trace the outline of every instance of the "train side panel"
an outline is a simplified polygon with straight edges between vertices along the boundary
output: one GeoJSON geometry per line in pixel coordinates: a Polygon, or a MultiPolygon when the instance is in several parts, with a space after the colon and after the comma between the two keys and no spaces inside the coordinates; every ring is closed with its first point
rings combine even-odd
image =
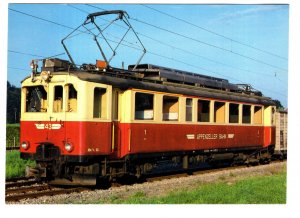
{"type": "Polygon", "coordinates": [[[264,142],[264,127],[260,126],[244,126],[246,127],[234,126],[202,125],[189,125],[167,124],[130,124],[121,124],[120,127],[122,135],[120,158],[130,154],[163,152],[176,151],[214,150],[215,149],[230,149],[255,147],[262,146],[264,142]]]}

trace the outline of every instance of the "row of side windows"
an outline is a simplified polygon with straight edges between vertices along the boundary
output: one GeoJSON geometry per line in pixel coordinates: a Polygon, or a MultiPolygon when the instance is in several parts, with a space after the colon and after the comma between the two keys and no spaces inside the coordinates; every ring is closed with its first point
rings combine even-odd
{"type": "MultiPolygon", "coordinates": [[[[228,114],[228,123],[236,123],[251,124],[251,119],[254,124],[262,124],[262,106],[256,106],[244,104],[230,103],[227,110],[226,107],[226,103],[219,101],[214,101],[199,99],[197,101],[197,112],[198,113],[194,114],[193,109],[193,98],[185,98],[185,121],[189,122],[193,121],[193,116],[197,116],[197,122],[204,122],[225,123],[227,112],[228,114]],[[253,106],[253,114],[251,111],[253,106]]],[[[135,97],[135,120],[154,120],[154,112],[155,108],[154,103],[154,94],[136,92],[135,97]]],[[[162,101],[162,121],[179,121],[179,98],[165,95],[162,101]]]]}

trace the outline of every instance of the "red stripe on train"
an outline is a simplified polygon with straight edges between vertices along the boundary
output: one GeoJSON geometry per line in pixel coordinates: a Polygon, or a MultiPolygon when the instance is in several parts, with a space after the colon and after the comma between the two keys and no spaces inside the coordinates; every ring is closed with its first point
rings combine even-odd
{"type": "Polygon", "coordinates": [[[21,150],[21,152],[25,152],[34,153],[37,147],[40,142],[48,142],[54,144],[60,148],[62,154],[69,155],[109,155],[113,152],[115,157],[123,157],[129,154],[138,153],[167,152],[174,151],[208,149],[233,148],[255,146],[267,146],[275,142],[275,127],[231,125],[215,125],[195,124],[191,125],[173,124],[136,124],[121,124],[115,121],[113,128],[111,122],[43,122],[21,121],[21,141],[30,141],[30,147],[27,151],[21,150]],[[70,142],[74,145],[74,149],[70,154],[63,148],[66,141],[70,142]],[[112,140],[112,129],[114,129],[114,140],[112,140]]]}

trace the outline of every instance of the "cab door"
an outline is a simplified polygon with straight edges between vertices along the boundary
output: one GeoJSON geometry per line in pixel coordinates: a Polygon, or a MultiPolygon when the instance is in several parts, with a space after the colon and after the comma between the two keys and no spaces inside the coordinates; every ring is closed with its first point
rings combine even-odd
{"type": "Polygon", "coordinates": [[[120,139],[121,135],[120,126],[120,108],[121,110],[120,104],[121,106],[120,100],[121,90],[117,88],[113,88],[112,93],[112,126],[111,145],[111,152],[117,157],[120,152],[120,139]]]}

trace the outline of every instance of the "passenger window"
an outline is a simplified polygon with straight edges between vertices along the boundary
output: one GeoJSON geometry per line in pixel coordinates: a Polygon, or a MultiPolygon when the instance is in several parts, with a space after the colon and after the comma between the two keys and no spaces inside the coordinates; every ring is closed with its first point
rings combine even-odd
{"type": "Polygon", "coordinates": [[[140,93],[136,93],[135,96],[135,119],[138,120],[153,120],[154,116],[153,103],[154,95],[152,94],[140,93]]]}
{"type": "Polygon", "coordinates": [[[71,84],[69,84],[68,87],[68,102],[67,111],[70,112],[76,112],[77,110],[77,91],[73,85],[71,84]]]}
{"type": "Polygon", "coordinates": [[[164,96],[163,97],[163,120],[166,121],[178,121],[179,107],[178,97],[164,96]]]}
{"type": "Polygon", "coordinates": [[[106,118],[107,116],[107,96],[106,89],[104,88],[97,88],[97,86],[94,90],[94,97],[93,114],[93,118],[106,118]]]}
{"type": "Polygon", "coordinates": [[[47,106],[48,108],[47,101],[47,93],[43,86],[35,86],[31,87],[26,87],[26,107],[26,112],[47,112],[47,106]]]}
{"type": "Polygon", "coordinates": [[[186,101],[186,121],[192,121],[192,108],[193,100],[191,98],[187,98],[186,101]]]}
{"type": "Polygon", "coordinates": [[[262,124],[262,107],[260,106],[254,106],[254,124],[262,124]]]}
{"type": "Polygon", "coordinates": [[[206,100],[198,100],[198,122],[209,122],[210,120],[210,101],[206,100]]]}
{"type": "Polygon", "coordinates": [[[242,123],[247,123],[245,124],[249,123],[250,125],[251,121],[251,105],[243,105],[242,118],[242,123]]]}
{"type": "Polygon", "coordinates": [[[217,123],[225,123],[225,103],[223,102],[215,102],[214,107],[214,122],[217,123]]]}
{"type": "Polygon", "coordinates": [[[54,97],[53,108],[53,112],[62,112],[63,110],[63,86],[54,86],[54,97]]]}
{"type": "Polygon", "coordinates": [[[260,106],[254,106],[254,124],[262,124],[262,107],[260,106]]]}
{"type": "Polygon", "coordinates": [[[239,123],[239,104],[235,104],[231,103],[229,105],[229,123],[239,123]]]}

